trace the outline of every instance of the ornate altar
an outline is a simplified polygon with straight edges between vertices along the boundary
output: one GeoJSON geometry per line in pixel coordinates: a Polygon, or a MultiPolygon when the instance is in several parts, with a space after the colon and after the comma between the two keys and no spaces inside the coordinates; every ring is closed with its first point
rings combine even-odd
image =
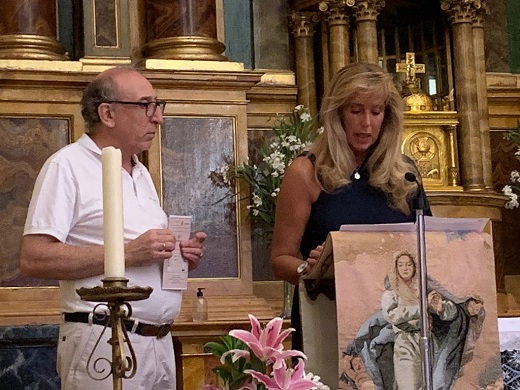
{"type": "Polygon", "coordinates": [[[428,190],[459,191],[463,190],[459,183],[457,136],[458,114],[454,111],[434,111],[434,102],[421,88],[420,81],[416,76],[417,73],[425,73],[425,64],[415,64],[415,53],[407,52],[405,61],[396,64],[396,71],[406,75],[403,85],[403,103],[405,111],[405,127],[403,143],[403,153],[411,157],[417,164],[425,186],[428,190]]]}
{"type": "Polygon", "coordinates": [[[403,153],[409,156],[416,162],[427,190],[446,191],[463,191],[459,183],[458,160],[456,130],[458,122],[456,112],[448,111],[429,111],[427,112],[409,112],[405,114],[405,129],[403,143],[403,153]]]}

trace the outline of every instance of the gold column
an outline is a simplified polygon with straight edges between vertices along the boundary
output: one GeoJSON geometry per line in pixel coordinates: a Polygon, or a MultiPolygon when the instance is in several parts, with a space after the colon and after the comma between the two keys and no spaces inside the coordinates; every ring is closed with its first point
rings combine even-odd
{"type": "Polygon", "coordinates": [[[57,41],[56,0],[2,0],[0,3],[0,59],[48,60],[68,60],[64,47],[57,41]]]}
{"type": "Polygon", "coordinates": [[[320,3],[319,8],[321,12],[326,12],[326,19],[329,25],[328,38],[329,47],[328,47],[330,62],[330,72],[331,76],[335,75],[339,70],[350,62],[349,26],[350,28],[349,17],[346,11],[345,4],[345,0],[330,0],[320,3]]]}
{"type": "Polygon", "coordinates": [[[309,111],[313,117],[317,114],[316,86],[313,41],[313,36],[315,24],[320,20],[318,14],[306,12],[293,12],[290,16],[291,21],[290,25],[295,38],[296,66],[296,79],[298,87],[298,102],[309,108],[309,111]]]}
{"type": "Polygon", "coordinates": [[[215,0],[146,0],[146,43],[142,49],[143,58],[189,60],[201,60],[228,61],[227,57],[221,54],[225,51],[225,45],[217,40],[216,5],[215,0]]]}
{"type": "Polygon", "coordinates": [[[477,94],[478,101],[482,157],[483,173],[483,177],[484,185],[487,190],[493,190],[492,162],[488,106],[486,73],[485,52],[484,27],[484,16],[489,13],[489,9],[483,0],[480,9],[477,10],[473,25],[473,38],[475,55],[477,94]]]}
{"type": "Polygon", "coordinates": [[[347,5],[352,8],[356,23],[357,57],[358,62],[367,62],[377,64],[378,62],[378,53],[377,34],[376,23],[379,12],[385,5],[385,0],[347,0],[347,5]]]}
{"type": "Polygon", "coordinates": [[[454,65],[456,100],[460,123],[459,142],[461,153],[461,182],[465,190],[472,191],[480,191],[484,189],[481,141],[478,100],[478,93],[476,80],[477,76],[474,51],[472,26],[480,0],[442,0],[441,7],[448,15],[452,26],[454,46],[454,65]]]}

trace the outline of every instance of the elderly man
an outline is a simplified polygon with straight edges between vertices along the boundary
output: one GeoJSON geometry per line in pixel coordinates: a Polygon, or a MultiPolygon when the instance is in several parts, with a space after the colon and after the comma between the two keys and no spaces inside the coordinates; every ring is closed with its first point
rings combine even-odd
{"type": "MultiPolygon", "coordinates": [[[[182,298],[180,290],[161,289],[163,261],[171,257],[176,244],[174,235],[168,229],[167,217],[161,207],[148,170],[135,155],[149,149],[157,131],[157,126],[163,122],[164,101],[158,100],[150,82],[137,71],[124,68],[112,68],[101,73],[87,86],[82,98],[82,112],[88,132],[77,141],[63,148],[46,161],[37,179],[30,204],[21,247],[21,270],[24,275],[60,280],[61,309],[64,314],[64,323],[60,329],[57,366],[63,389],[112,389],[112,377],[99,381],[90,377],[97,372],[91,366],[87,372],[87,362],[106,322],[91,314],[96,303],[81,300],[75,289],[100,285],[104,268],[102,177],[101,150],[105,147],[112,146],[121,150],[122,168],[126,276],[132,285],[150,286],[154,289],[148,300],[132,302],[132,316],[124,322],[137,357],[137,372],[134,378],[125,380],[125,387],[133,389],[176,389],[174,351],[171,337],[165,337],[164,329],[178,316],[182,298]]],[[[192,239],[177,243],[191,270],[198,265],[204,249],[205,232],[197,232],[192,239]]],[[[111,347],[106,341],[112,332],[105,332],[92,357],[91,362],[101,357],[111,359],[111,347]]],[[[110,369],[107,361],[100,361],[102,365],[97,367],[106,371],[97,378],[106,376],[110,369]]]]}

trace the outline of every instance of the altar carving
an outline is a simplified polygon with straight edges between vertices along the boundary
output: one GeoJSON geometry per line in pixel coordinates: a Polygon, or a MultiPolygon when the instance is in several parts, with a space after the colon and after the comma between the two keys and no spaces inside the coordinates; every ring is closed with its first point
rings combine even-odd
{"type": "Polygon", "coordinates": [[[428,112],[405,112],[405,125],[402,149],[403,153],[411,157],[415,162],[421,174],[426,190],[458,191],[462,191],[459,180],[458,154],[456,141],[457,113],[445,111],[432,111],[428,112]]]}

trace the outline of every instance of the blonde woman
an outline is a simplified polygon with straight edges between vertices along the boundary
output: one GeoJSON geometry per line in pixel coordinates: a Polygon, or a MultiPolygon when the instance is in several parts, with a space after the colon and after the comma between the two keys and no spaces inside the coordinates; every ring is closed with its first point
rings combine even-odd
{"type": "MultiPolygon", "coordinates": [[[[333,78],[323,100],[320,114],[323,127],[322,133],[306,154],[295,159],[286,171],[277,201],[271,261],[273,272],[279,278],[297,285],[301,275],[309,271],[314,265],[322,249],[321,245],[330,231],[338,230],[342,224],[365,224],[411,222],[415,221],[415,213],[411,210],[410,201],[417,191],[417,185],[406,181],[405,174],[412,171],[419,179],[419,173],[412,161],[401,153],[403,122],[402,101],[390,74],[377,65],[360,63],[346,65],[333,78]]],[[[298,299],[293,306],[293,327],[300,328],[298,299]]],[[[297,331],[293,336],[293,347],[301,349],[300,335],[297,331]]],[[[424,214],[431,214],[428,208],[424,214]]]]}

